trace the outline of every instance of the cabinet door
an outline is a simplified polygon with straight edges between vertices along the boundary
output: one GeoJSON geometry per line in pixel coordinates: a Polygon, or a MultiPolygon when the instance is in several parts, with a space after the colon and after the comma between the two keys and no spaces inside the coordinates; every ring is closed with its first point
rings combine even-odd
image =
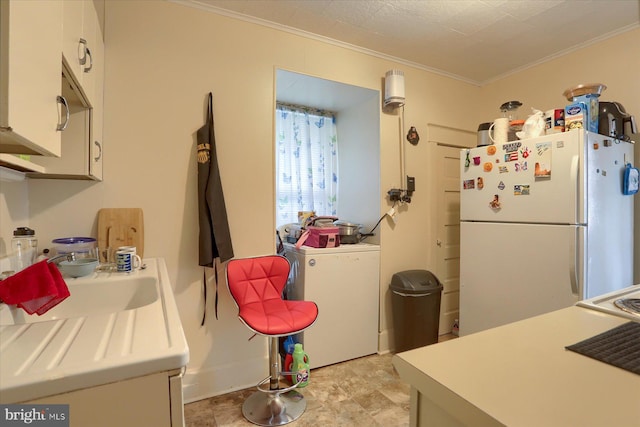
{"type": "Polygon", "coordinates": [[[59,120],[59,112],[57,100],[61,87],[60,83],[62,40],[62,2],[57,0],[26,1],[12,0],[2,1],[0,3],[0,89],[6,94],[0,102],[0,151],[27,154],[32,153],[59,156],[61,151],[61,136],[57,128],[59,120]]]}
{"type": "Polygon", "coordinates": [[[92,107],[96,101],[95,88],[97,84],[97,66],[101,63],[102,37],[98,20],[98,15],[92,0],[68,0],[63,2],[63,56],[67,69],[71,74],[70,78],[78,84],[85,98],[92,107]]]}
{"type": "Polygon", "coordinates": [[[44,156],[32,156],[32,162],[45,168],[45,172],[40,174],[27,174],[31,178],[43,179],[47,178],[60,179],[91,179],[89,171],[90,165],[91,111],[75,83],[67,78],[68,73],[67,66],[63,67],[62,94],[68,102],[70,115],[68,125],[62,135],[61,148],[61,156],[57,158],[44,156]]]}
{"type": "MultiPolygon", "coordinates": [[[[74,427],[79,426],[103,427],[126,426],[181,427],[181,423],[172,424],[172,420],[170,395],[169,372],[160,372],[154,374],[91,387],[24,402],[28,404],[69,404],[70,425],[74,427]]],[[[174,394],[173,398],[181,397],[174,394]]]]}
{"type": "Polygon", "coordinates": [[[82,88],[89,104],[93,107],[96,102],[96,87],[98,84],[97,71],[102,64],[102,59],[98,57],[102,54],[103,47],[98,45],[102,45],[102,36],[98,22],[97,13],[92,0],[84,0],[83,19],[83,38],[87,44],[86,61],[82,68],[82,75],[78,81],[82,88]]]}
{"type": "Polygon", "coordinates": [[[94,42],[92,42],[93,68],[92,73],[93,82],[92,97],[88,98],[92,106],[92,118],[90,150],[89,172],[92,178],[96,180],[103,180],[103,156],[104,152],[103,129],[103,114],[104,86],[104,43],[101,29],[98,23],[96,14],[95,37],[94,42]]]}
{"type": "Polygon", "coordinates": [[[85,50],[80,41],[83,37],[83,25],[85,1],[64,1],[63,4],[63,57],[67,65],[67,69],[71,71],[75,80],[80,83],[82,78],[82,59],[85,54],[85,50]]]}

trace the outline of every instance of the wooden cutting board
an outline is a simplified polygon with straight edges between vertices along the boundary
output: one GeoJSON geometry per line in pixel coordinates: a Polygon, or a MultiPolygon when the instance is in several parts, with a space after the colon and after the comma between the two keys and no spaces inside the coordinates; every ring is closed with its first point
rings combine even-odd
{"type": "Polygon", "coordinates": [[[110,247],[114,250],[121,246],[136,246],[137,254],[142,258],[144,255],[144,227],[143,212],[141,208],[104,208],[99,210],[98,215],[98,248],[110,247]]]}

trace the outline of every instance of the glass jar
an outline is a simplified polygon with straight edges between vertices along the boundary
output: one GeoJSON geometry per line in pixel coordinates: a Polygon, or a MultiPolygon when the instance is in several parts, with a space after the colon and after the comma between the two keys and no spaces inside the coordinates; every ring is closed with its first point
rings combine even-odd
{"type": "Polygon", "coordinates": [[[35,263],[37,256],[37,240],[34,230],[27,227],[18,227],[13,233],[13,238],[11,242],[12,252],[12,269],[17,272],[35,263]]]}

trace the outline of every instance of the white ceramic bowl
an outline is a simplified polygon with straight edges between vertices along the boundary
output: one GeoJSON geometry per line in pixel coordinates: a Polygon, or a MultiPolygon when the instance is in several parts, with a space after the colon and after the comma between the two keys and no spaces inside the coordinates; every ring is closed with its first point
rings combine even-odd
{"type": "Polygon", "coordinates": [[[81,277],[86,276],[93,273],[98,265],[98,260],[94,258],[83,258],[81,259],[77,259],[73,261],[63,261],[59,263],[59,267],[62,272],[67,275],[73,277],[81,277]]]}

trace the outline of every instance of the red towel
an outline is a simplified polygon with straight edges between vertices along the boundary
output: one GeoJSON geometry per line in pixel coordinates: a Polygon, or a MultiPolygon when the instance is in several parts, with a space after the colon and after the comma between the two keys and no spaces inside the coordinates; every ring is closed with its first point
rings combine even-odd
{"type": "Polygon", "coordinates": [[[15,274],[0,282],[0,300],[10,305],[17,305],[29,314],[38,313],[36,314],[41,315],[68,297],[70,294],[66,284],[56,265],[47,263],[47,261],[43,260],[15,274]]]}

